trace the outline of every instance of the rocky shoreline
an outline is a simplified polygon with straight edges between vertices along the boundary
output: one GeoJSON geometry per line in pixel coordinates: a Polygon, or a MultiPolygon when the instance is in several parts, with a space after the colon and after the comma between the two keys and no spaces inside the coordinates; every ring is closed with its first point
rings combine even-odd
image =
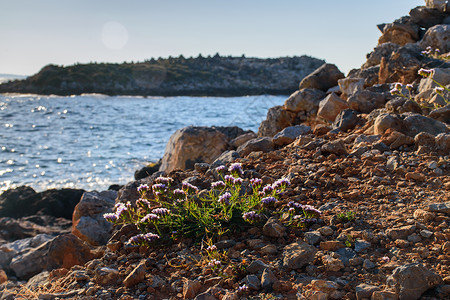
{"type": "Polygon", "coordinates": [[[137,63],[108,64],[104,63],[79,64],[65,67],[53,65],[46,66],[38,73],[25,79],[7,82],[0,84],[0,93],[27,93],[47,95],[53,94],[66,96],[87,93],[96,93],[108,95],[171,96],[225,96],[229,97],[240,96],[269,94],[274,95],[286,95],[292,93],[296,88],[297,82],[325,62],[325,61],[306,56],[273,58],[267,59],[239,57],[224,57],[216,56],[189,58],[180,57],[164,59],[160,58],[137,63]]]}
{"type": "MultiPolygon", "coordinates": [[[[30,212],[0,218],[0,233],[3,240],[0,250],[0,299],[30,298],[41,299],[301,299],[448,299],[450,295],[450,108],[448,93],[441,93],[433,79],[450,88],[449,39],[450,14],[443,1],[427,1],[427,6],[412,9],[409,16],[381,26],[382,35],[377,46],[361,69],[353,70],[346,78],[334,65],[324,64],[302,80],[297,91],[286,100],[284,105],[271,108],[256,134],[233,127],[189,127],[178,130],[171,138],[158,170],[155,166],[137,172],[136,179],[115,191],[91,192],[69,191],[79,202],[62,195],[49,206],[63,206],[71,213],[52,212],[44,204],[58,192],[35,193],[24,187],[0,194],[0,214],[14,202],[30,207],[30,212]],[[131,242],[140,231],[135,225],[113,225],[104,218],[104,214],[113,213],[117,218],[119,207],[142,205],[142,188],[160,184],[160,176],[169,176],[175,189],[188,184],[199,189],[198,195],[212,195],[219,176],[216,168],[237,163],[244,169],[238,181],[243,191],[251,194],[255,180],[274,188],[282,177],[290,183],[274,203],[273,210],[280,213],[254,223],[237,223],[241,226],[214,237],[213,246],[193,237],[178,237],[171,241],[139,246],[131,242]],[[320,217],[308,220],[308,226],[291,226],[285,214],[292,207],[320,211],[320,217]],[[212,260],[209,256],[212,249],[221,255],[212,260]],[[432,67],[431,77],[419,75],[432,67]]],[[[148,197],[153,201],[159,196],[154,192],[148,197]]]]}

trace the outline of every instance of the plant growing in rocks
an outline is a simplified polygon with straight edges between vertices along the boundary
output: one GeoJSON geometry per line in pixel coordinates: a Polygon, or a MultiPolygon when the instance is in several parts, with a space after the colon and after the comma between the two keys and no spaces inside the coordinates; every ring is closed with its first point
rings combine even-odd
{"type": "MultiPolygon", "coordinates": [[[[129,243],[136,245],[153,245],[156,241],[163,242],[182,237],[191,237],[197,239],[207,239],[222,234],[227,231],[236,231],[245,226],[258,225],[272,216],[281,215],[287,208],[279,205],[279,198],[290,184],[289,180],[283,178],[264,186],[262,180],[258,178],[250,179],[248,193],[244,187],[242,164],[236,163],[230,166],[228,170],[222,166],[215,169],[221,180],[212,183],[210,190],[200,192],[198,188],[186,182],[182,182],[181,189],[173,187],[173,179],[168,177],[158,177],[152,186],[141,185],[138,189],[140,196],[135,205],[119,203],[115,206],[115,212],[104,215],[105,219],[117,225],[122,224],[134,224],[142,233],[130,238],[129,243]]],[[[293,202],[289,202],[288,207],[291,217],[287,225],[306,227],[316,221],[321,212],[313,207],[293,202]]],[[[211,266],[214,270],[219,268],[219,257],[210,257],[215,260],[211,266]]],[[[217,252],[210,252],[209,256],[217,252]]]]}
{"type": "Polygon", "coordinates": [[[353,221],[356,217],[356,212],[352,211],[348,211],[344,212],[337,214],[337,217],[340,221],[345,223],[353,221]]]}

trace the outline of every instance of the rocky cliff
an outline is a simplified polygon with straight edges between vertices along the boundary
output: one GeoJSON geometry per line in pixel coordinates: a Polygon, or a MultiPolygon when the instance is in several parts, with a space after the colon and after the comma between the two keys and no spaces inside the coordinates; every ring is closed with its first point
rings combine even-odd
{"type": "Polygon", "coordinates": [[[308,56],[266,59],[238,57],[221,57],[217,55],[212,57],[185,58],[181,56],[176,58],[160,59],[153,59],[140,63],[107,64],[103,63],[79,64],[67,67],[52,65],[45,66],[40,72],[26,79],[0,84],[0,92],[10,92],[65,95],[88,93],[99,93],[111,95],[175,96],[179,95],[198,96],[237,96],[261,94],[290,94],[295,90],[299,81],[325,62],[308,56]]]}

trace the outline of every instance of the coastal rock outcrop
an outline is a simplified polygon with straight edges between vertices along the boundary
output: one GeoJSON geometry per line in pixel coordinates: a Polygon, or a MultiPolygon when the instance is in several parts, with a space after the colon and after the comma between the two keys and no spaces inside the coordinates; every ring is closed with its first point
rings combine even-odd
{"type": "Polygon", "coordinates": [[[72,220],[72,233],[81,239],[93,245],[105,245],[112,233],[112,224],[106,221],[103,216],[106,213],[112,212],[117,195],[117,191],[105,191],[101,192],[85,192],[74,210],[72,220]]]}

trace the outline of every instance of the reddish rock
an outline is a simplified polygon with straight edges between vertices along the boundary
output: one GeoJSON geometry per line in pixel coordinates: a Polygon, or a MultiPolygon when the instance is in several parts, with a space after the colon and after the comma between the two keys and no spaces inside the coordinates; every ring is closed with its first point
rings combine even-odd
{"type": "Polygon", "coordinates": [[[95,258],[96,256],[86,244],[79,238],[72,234],[65,234],[57,237],[51,241],[49,246],[48,253],[47,264],[49,269],[65,268],[68,269],[75,265],[83,265],[87,262],[95,258]]]}

